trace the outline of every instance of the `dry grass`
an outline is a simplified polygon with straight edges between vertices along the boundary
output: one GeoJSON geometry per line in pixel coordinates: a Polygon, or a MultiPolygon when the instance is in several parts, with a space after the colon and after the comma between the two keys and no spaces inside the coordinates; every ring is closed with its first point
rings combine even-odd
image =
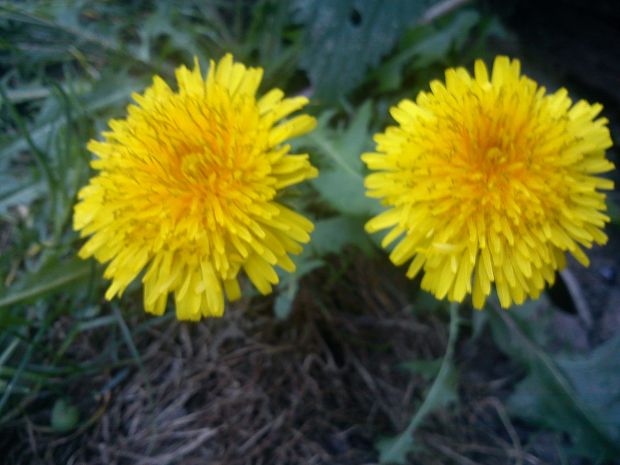
{"type": "MultiPolygon", "coordinates": [[[[328,273],[320,270],[305,281],[290,320],[278,323],[272,316],[270,300],[245,301],[230,309],[225,318],[192,325],[172,322],[153,327],[136,340],[145,369],[122,368],[95,376],[90,384],[77,386],[71,397],[81,399],[81,411],[91,411],[91,422],[66,437],[32,425],[38,419],[26,417],[4,438],[11,443],[7,463],[48,463],[105,465],[224,464],[238,465],[283,464],[351,464],[376,463],[377,456],[372,443],[382,434],[392,434],[404,428],[426,386],[426,382],[397,368],[402,361],[440,357],[446,344],[446,327],[437,314],[414,317],[397,270],[369,268],[383,265],[359,259],[337,281],[339,287],[330,287],[328,273]],[[100,396],[91,394],[107,385],[100,396]]],[[[424,464],[457,463],[468,464],[544,463],[523,453],[521,444],[498,399],[492,396],[505,379],[501,373],[495,385],[481,376],[468,378],[466,391],[461,394],[464,403],[435,415],[418,435],[423,448],[417,455],[424,464]]],[[[93,358],[106,342],[91,334],[80,342],[76,358],[93,358]]],[[[475,363],[484,351],[461,349],[460,363],[475,363]]]]}

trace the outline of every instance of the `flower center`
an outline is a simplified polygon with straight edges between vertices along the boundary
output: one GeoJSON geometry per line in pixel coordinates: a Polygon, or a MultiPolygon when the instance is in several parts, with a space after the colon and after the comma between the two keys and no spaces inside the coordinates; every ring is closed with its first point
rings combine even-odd
{"type": "Polygon", "coordinates": [[[243,174],[241,170],[211,162],[204,153],[192,153],[182,157],[180,164],[180,170],[183,177],[182,183],[187,186],[187,190],[194,194],[202,196],[210,196],[227,197],[231,193],[239,191],[241,184],[243,174]]]}
{"type": "Polygon", "coordinates": [[[506,157],[501,149],[495,146],[486,151],[486,159],[496,166],[506,161],[506,157]]]}

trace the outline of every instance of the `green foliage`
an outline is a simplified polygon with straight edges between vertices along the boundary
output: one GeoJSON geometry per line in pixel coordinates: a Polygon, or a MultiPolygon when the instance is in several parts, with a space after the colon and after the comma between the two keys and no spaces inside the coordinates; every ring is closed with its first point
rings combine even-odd
{"type": "MultiPolygon", "coordinates": [[[[164,2],[156,2],[155,9],[146,8],[151,2],[135,2],[130,5],[112,2],[0,2],[0,68],[6,72],[0,81],[0,230],[3,237],[0,252],[0,417],[0,428],[23,413],[33,402],[53,396],[82,376],[88,376],[119,363],[118,347],[126,346],[132,358],[121,363],[139,363],[139,358],[122,317],[99,316],[102,281],[93,263],[77,258],[79,239],[70,226],[76,194],[90,174],[86,142],[107,128],[107,121],[124,113],[132,92],[141,91],[156,72],[168,77],[181,60],[190,63],[193,55],[217,57],[238,38],[226,22],[217,20],[230,6],[214,4],[196,6],[195,2],[179,2],[169,9],[164,2]],[[102,350],[101,360],[76,363],[74,346],[82,334],[95,329],[115,341],[117,330],[123,336],[102,350]],[[69,316],[64,341],[57,341],[53,326],[61,316],[69,316]],[[204,15],[209,15],[209,21],[196,21],[204,15]]],[[[68,431],[77,423],[74,407],[58,401],[51,412],[51,427],[58,431],[68,431]]]]}
{"type": "Polygon", "coordinates": [[[377,211],[377,202],[369,199],[365,196],[363,164],[359,155],[372,147],[371,132],[369,126],[372,113],[371,103],[367,101],[355,111],[348,126],[344,128],[331,128],[329,124],[333,117],[333,111],[324,112],[318,119],[318,126],[314,131],[303,137],[300,143],[309,147],[313,153],[321,157],[318,161],[321,175],[312,182],[323,200],[338,213],[348,216],[367,216],[377,211]]]}
{"type": "Polygon", "coordinates": [[[329,125],[334,116],[333,112],[328,110],[319,116],[317,128],[313,132],[302,137],[296,144],[308,148],[314,154],[320,156],[319,162],[320,176],[312,181],[313,187],[317,190],[320,200],[330,207],[336,215],[327,218],[316,220],[311,242],[306,248],[301,256],[296,258],[297,269],[295,273],[283,275],[281,284],[274,306],[274,312],[279,319],[287,319],[299,287],[299,281],[304,275],[326,263],[323,257],[340,254],[348,245],[367,252],[373,249],[371,243],[363,228],[364,221],[372,212],[377,210],[377,204],[365,196],[363,183],[364,173],[360,155],[370,144],[370,131],[369,126],[372,113],[371,102],[365,102],[354,112],[350,122],[345,128],[333,128],[329,125]]]}
{"type": "Polygon", "coordinates": [[[617,355],[620,344],[620,337],[614,338],[586,355],[553,355],[543,349],[535,340],[544,340],[544,333],[550,328],[534,318],[523,317],[522,312],[516,311],[509,314],[494,314],[491,323],[495,339],[505,353],[522,364],[527,369],[527,375],[516,387],[508,402],[512,414],[550,429],[568,434],[572,440],[574,454],[599,462],[620,457],[620,401],[617,394],[620,383],[620,362],[617,355]]]}
{"type": "Polygon", "coordinates": [[[51,257],[41,269],[31,273],[26,274],[24,278],[16,285],[11,287],[7,292],[0,296],[0,308],[31,302],[80,283],[92,278],[94,270],[94,263],[82,260],[77,257],[72,257],[66,260],[60,260],[56,257],[51,257]]]}
{"type": "Polygon", "coordinates": [[[79,419],[79,411],[77,407],[63,399],[58,399],[54,404],[51,415],[51,426],[54,430],[62,433],[72,430],[77,426],[79,419]]]}
{"type": "Polygon", "coordinates": [[[317,256],[326,256],[330,254],[339,254],[348,246],[354,246],[368,253],[371,251],[371,243],[363,228],[363,223],[361,219],[352,217],[338,216],[327,219],[319,220],[315,223],[315,229],[312,235],[312,241],[308,248],[317,256]]]}
{"type": "Polygon", "coordinates": [[[274,304],[274,312],[277,318],[283,320],[289,316],[296,296],[299,289],[299,281],[306,275],[316,269],[326,265],[326,256],[342,254],[346,247],[352,247],[368,253],[372,250],[372,244],[363,229],[363,223],[359,218],[342,216],[336,216],[331,218],[316,221],[311,242],[300,256],[295,258],[297,269],[293,274],[283,274],[281,283],[274,304]]]}
{"type": "Polygon", "coordinates": [[[373,73],[377,80],[381,91],[387,92],[400,90],[408,74],[423,72],[436,63],[446,63],[452,54],[462,54],[465,49],[467,40],[470,36],[473,28],[480,24],[482,17],[476,10],[463,9],[444,19],[434,23],[415,26],[411,28],[404,34],[394,54],[373,73]]]}
{"type": "Polygon", "coordinates": [[[406,26],[413,24],[434,1],[430,0],[409,1],[405,0],[395,0],[388,2],[380,0],[343,0],[339,1],[323,0],[308,1],[298,0],[296,4],[295,19],[304,26],[304,40],[305,46],[301,55],[300,65],[308,74],[317,99],[334,100],[345,95],[362,82],[367,71],[378,64],[382,56],[389,52],[406,26]]]}

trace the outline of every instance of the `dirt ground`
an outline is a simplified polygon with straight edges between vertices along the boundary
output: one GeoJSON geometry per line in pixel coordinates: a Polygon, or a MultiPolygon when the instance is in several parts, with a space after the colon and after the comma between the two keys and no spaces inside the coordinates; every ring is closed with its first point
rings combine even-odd
{"type": "MultiPolygon", "coordinates": [[[[275,322],[270,299],[247,299],[230,309],[225,318],[193,324],[178,323],[171,320],[153,326],[137,337],[135,343],[142,358],[143,368],[127,367],[94,376],[88,384],[79,384],[67,395],[79,401],[80,410],[91,414],[91,421],[83,428],[64,438],[33,425],[46,424],[47,418],[31,417],[27,428],[20,427],[0,442],[21,445],[11,448],[5,463],[130,464],[334,464],[369,464],[378,462],[373,442],[382,435],[392,435],[404,429],[430,382],[401,369],[402,362],[436,359],[444,353],[447,337],[446,311],[423,311],[433,299],[412,299],[416,285],[408,281],[383,258],[369,259],[351,251],[344,261],[334,260],[331,271],[319,270],[304,280],[289,321],[275,322]],[[336,281],[333,272],[342,273],[336,281]]],[[[448,463],[497,465],[510,463],[559,464],[553,434],[534,433],[530,426],[509,420],[503,400],[524,373],[497,349],[487,331],[475,340],[471,339],[471,309],[462,309],[463,331],[455,356],[460,378],[458,403],[430,416],[416,436],[422,446],[411,463],[440,464],[448,463]]],[[[558,323],[576,346],[592,347],[619,328],[617,289],[600,270],[617,266],[607,249],[593,252],[593,266],[587,271],[575,269],[580,288],[591,305],[592,321],[588,328],[579,316],[558,312],[558,323]]],[[[76,360],[95,359],[105,341],[95,331],[86,333],[74,348],[76,360]]],[[[69,321],[59,321],[56,328],[60,340],[69,321]]],[[[137,324],[138,317],[129,318],[128,324],[137,324]]],[[[611,244],[619,244],[616,230],[611,244]]],[[[140,315],[139,308],[127,312],[140,315]]]]}
{"type": "MultiPolygon", "coordinates": [[[[428,382],[399,368],[400,363],[415,360],[430,360],[441,356],[447,341],[445,311],[416,317],[403,290],[412,287],[387,262],[358,257],[339,280],[338,287],[326,285],[330,277],[323,271],[312,274],[303,285],[290,321],[274,323],[270,300],[243,301],[220,320],[210,320],[194,325],[171,322],[152,327],[136,341],[143,363],[143,370],[125,368],[100,375],[69,394],[80,401],[80,410],[93,413],[93,421],[89,427],[63,438],[38,429],[16,429],[13,437],[3,439],[23,445],[10,451],[7,463],[136,464],[349,464],[376,463],[373,441],[382,434],[393,434],[405,428],[428,382]],[[314,293],[321,286],[325,292],[314,293]]],[[[461,344],[457,361],[466,374],[460,407],[443,411],[428,422],[418,436],[426,451],[421,454],[427,464],[447,463],[445,458],[483,455],[486,464],[505,463],[514,455],[523,453],[513,426],[508,421],[499,393],[517,376],[498,351],[487,347],[483,344],[461,344]]],[[[85,335],[78,345],[79,358],[95,358],[103,341],[94,333],[85,335]]],[[[46,419],[32,418],[33,424],[44,424],[46,419]]],[[[57,327],[61,337],[63,321],[57,327]]]]}

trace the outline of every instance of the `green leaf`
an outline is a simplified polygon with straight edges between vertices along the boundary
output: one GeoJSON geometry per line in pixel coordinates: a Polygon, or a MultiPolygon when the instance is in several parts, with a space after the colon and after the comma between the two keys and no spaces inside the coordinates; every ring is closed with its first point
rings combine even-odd
{"type": "Polygon", "coordinates": [[[407,455],[410,453],[415,451],[418,446],[414,441],[412,436],[409,441],[403,442],[401,436],[396,436],[394,437],[390,437],[382,438],[376,442],[375,446],[379,453],[379,460],[381,464],[389,464],[394,463],[402,465],[407,463],[407,455]]]}
{"type": "Polygon", "coordinates": [[[277,319],[282,320],[287,319],[291,312],[293,303],[298,291],[298,279],[291,279],[285,286],[281,286],[274,302],[274,312],[277,319]]]}
{"type": "Polygon", "coordinates": [[[503,339],[502,348],[507,354],[524,364],[527,369],[527,376],[517,386],[508,403],[512,414],[546,427],[570,435],[574,446],[574,452],[595,461],[608,460],[620,457],[620,399],[617,394],[620,383],[620,361],[617,356],[620,346],[620,336],[588,354],[576,357],[552,356],[536,345],[513,319],[516,312],[511,312],[511,316],[504,313],[495,314],[491,321],[495,340],[503,339]]]}
{"type": "Polygon", "coordinates": [[[310,2],[305,0],[296,0],[295,4],[294,19],[303,25],[305,30],[304,45],[300,65],[308,74],[314,88],[315,98],[334,99],[345,94],[363,81],[368,69],[376,66],[383,55],[390,51],[404,28],[419,19],[428,7],[436,2],[432,0],[392,0],[388,2],[380,0],[315,0],[310,2]]]}
{"type": "Polygon", "coordinates": [[[488,326],[489,320],[489,312],[484,311],[480,310],[475,310],[472,314],[471,318],[472,332],[472,340],[475,341],[483,334],[484,329],[488,326]]]}
{"type": "Polygon", "coordinates": [[[439,26],[423,40],[416,44],[413,48],[413,53],[416,58],[415,62],[416,68],[421,68],[426,67],[433,63],[443,60],[453,49],[458,49],[462,48],[471,30],[477,25],[480,20],[480,15],[476,11],[468,10],[464,10],[454,15],[448,23],[443,26],[439,26]]]}
{"type": "MultiPolygon", "coordinates": [[[[128,101],[132,92],[140,90],[143,86],[141,82],[126,76],[122,73],[117,73],[113,79],[103,79],[90,88],[83,83],[77,83],[75,87],[84,92],[79,99],[82,105],[80,109],[81,117],[89,115],[110,107],[115,107],[128,101]]],[[[30,138],[35,145],[43,150],[47,149],[51,140],[66,123],[61,107],[55,104],[42,110],[35,124],[28,128],[30,138]]],[[[6,160],[29,148],[27,139],[20,135],[0,147],[0,160],[6,160]]]]}
{"type": "Polygon", "coordinates": [[[332,218],[316,221],[315,225],[315,229],[312,234],[312,239],[309,247],[317,256],[324,256],[330,254],[339,254],[347,245],[352,245],[368,252],[371,248],[371,243],[369,238],[363,228],[364,223],[362,219],[340,216],[332,218]]]}
{"type": "Polygon", "coordinates": [[[33,201],[44,195],[47,191],[47,186],[42,182],[35,182],[37,183],[28,182],[18,187],[6,191],[3,189],[0,193],[0,215],[6,213],[9,208],[18,205],[28,205],[33,201]]]}
{"type": "Polygon", "coordinates": [[[344,176],[338,171],[323,172],[318,179],[317,177],[312,183],[324,199],[334,208],[341,213],[348,215],[368,215],[372,208],[372,204],[366,200],[363,184],[363,180],[359,178],[344,176]]]}
{"type": "MultiPolygon", "coordinates": [[[[502,323],[498,318],[497,312],[489,312],[487,323],[491,325],[491,329],[494,341],[501,351],[512,357],[517,362],[526,366],[532,355],[529,351],[524,351],[518,335],[514,332],[517,330],[533,344],[533,347],[545,347],[548,343],[553,329],[552,312],[547,309],[542,309],[539,301],[530,300],[510,311],[509,317],[511,317],[510,324],[515,326],[514,330],[507,324],[502,323]]],[[[500,312],[499,316],[503,316],[500,312]]]]}
{"type": "Polygon", "coordinates": [[[371,101],[366,101],[356,110],[347,128],[333,129],[328,125],[335,112],[328,110],[319,117],[317,128],[306,137],[318,147],[323,149],[324,154],[332,163],[353,176],[361,176],[363,165],[360,156],[363,151],[372,145],[369,129],[370,122],[372,115],[372,105],[371,101]]]}
{"type": "Polygon", "coordinates": [[[328,124],[333,112],[327,112],[319,118],[319,123],[316,129],[301,140],[319,153],[327,163],[327,166],[321,166],[321,175],[312,181],[314,186],[319,192],[324,200],[340,213],[353,216],[367,216],[377,210],[378,204],[365,196],[363,164],[360,158],[361,153],[371,146],[369,127],[372,111],[371,102],[365,102],[356,112],[348,127],[343,130],[329,128],[328,124]]]}
{"type": "Polygon", "coordinates": [[[51,414],[51,426],[55,431],[62,432],[67,432],[75,428],[79,420],[79,411],[77,406],[71,404],[63,399],[58,399],[54,404],[51,414]]]}
{"type": "Polygon", "coordinates": [[[50,293],[59,291],[86,279],[92,274],[92,262],[83,260],[76,257],[68,260],[52,260],[38,271],[25,277],[24,280],[0,296],[0,308],[32,301],[42,297],[50,293]]]}
{"type": "Polygon", "coordinates": [[[445,20],[429,25],[416,26],[406,33],[397,53],[372,73],[379,82],[379,90],[383,92],[399,90],[402,86],[406,69],[420,70],[424,71],[433,64],[443,62],[453,50],[458,51],[462,49],[471,31],[480,21],[480,16],[475,10],[463,10],[457,12],[445,20]]]}
{"type": "Polygon", "coordinates": [[[617,395],[620,381],[620,336],[616,336],[586,355],[570,357],[566,356],[557,356],[556,361],[561,370],[565,373],[576,393],[587,407],[592,411],[603,427],[613,439],[616,446],[616,454],[620,453],[620,408],[620,396],[617,395]]]}
{"type": "Polygon", "coordinates": [[[287,319],[291,312],[293,304],[299,289],[299,280],[304,276],[314,270],[324,265],[323,260],[313,257],[309,247],[306,247],[300,256],[293,257],[296,267],[294,273],[286,273],[280,272],[280,283],[277,294],[274,301],[274,313],[277,319],[282,320],[287,319]]]}

